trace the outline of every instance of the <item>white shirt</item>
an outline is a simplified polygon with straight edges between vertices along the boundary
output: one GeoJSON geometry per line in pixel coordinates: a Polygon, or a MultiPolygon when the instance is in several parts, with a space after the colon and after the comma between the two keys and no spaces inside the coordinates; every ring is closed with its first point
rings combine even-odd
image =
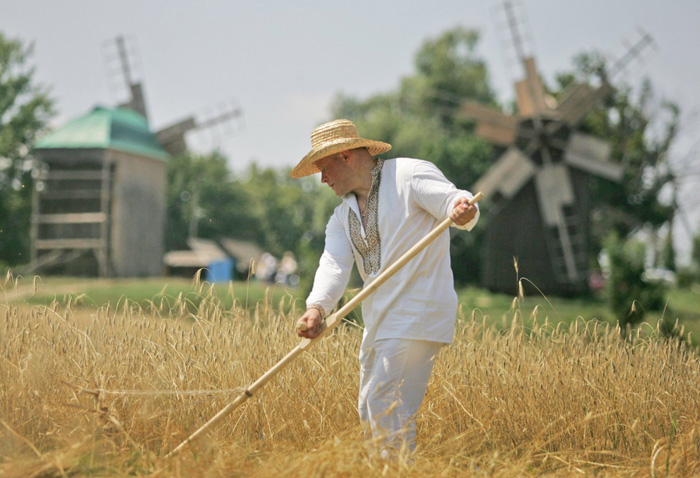
{"type": "MultiPolygon", "coordinates": [[[[358,203],[354,192],[346,195],[327,223],[325,246],[307,303],[323,307],[327,315],[333,310],[341,297],[349,280],[353,263],[357,264],[358,270],[366,286],[448,216],[460,197],[472,198],[472,193],[456,188],[433,163],[416,159],[399,158],[380,162],[374,173],[380,172],[380,179],[375,177],[368,199],[369,216],[367,220],[367,231],[362,225],[358,203]]],[[[400,269],[362,303],[362,312],[365,325],[362,348],[370,347],[375,340],[390,338],[418,339],[446,343],[452,343],[458,303],[450,263],[449,247],[450,239],[448,229],[400,269]]],[[[476,217],[460,229],[472,230],[479,216],[478,210],[476,217]]]]}

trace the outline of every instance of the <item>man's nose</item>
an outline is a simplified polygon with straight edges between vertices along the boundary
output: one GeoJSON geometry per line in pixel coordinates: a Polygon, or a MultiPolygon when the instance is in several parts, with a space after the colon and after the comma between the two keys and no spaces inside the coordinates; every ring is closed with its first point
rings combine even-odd
{"type": "Polygon", "coordinates": [[[323,183],[327,183],[328,181],[328,179],[324,171],[323,173],[322,171],[321,176],[321,182],[323,183]]]}

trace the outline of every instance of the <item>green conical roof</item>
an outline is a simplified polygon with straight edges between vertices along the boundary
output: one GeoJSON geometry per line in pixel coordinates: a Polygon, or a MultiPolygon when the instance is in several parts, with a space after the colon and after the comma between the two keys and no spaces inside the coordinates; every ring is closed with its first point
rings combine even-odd
{"type": "Polygon", "coordinates": [[[146,118],[135,111],[117,108],[115,109],[97,106],[88,114],[71,121],[61,128],[39,140],[36,144],[34,149],[63,149],[88,148],[113,149],[131,153],[165,160],[169,158],[168,154],[158,143],[155,135],[150,130],[146,118]]]}

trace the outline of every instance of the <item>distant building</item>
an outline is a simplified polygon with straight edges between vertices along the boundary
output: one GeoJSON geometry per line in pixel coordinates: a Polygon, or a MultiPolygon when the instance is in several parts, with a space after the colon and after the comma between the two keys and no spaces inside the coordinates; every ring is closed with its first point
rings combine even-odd
{"type": "Polygon", "coordinates": [[[190,237],[187,241],[190,250],[169,251],[165,254],[164,259],[167,275],[186,277],[192,278],[201,268],[205,270],[202,278],[210,282],[227,282],[231,280],[248,278],[250,270],[254,263],[258,262],[263,253],[261,249],[253,243],[226,238],[221,239],[217,241],[190,237]]]}
{"type": "Polygon", "coordinates": [[[40,172],[34,196],[31,232],[32,270],[68,274],[125,277],[163,275],[163,264],[167,177],[166,168],[169,155],[159,144],[143,115],[131,110],[98,106],[89,113],[72,121],[39,141],[34,148],[34,155],[40,163],[40,172]]]}
{"type": "Polygon", "coordinates": [[[235,258],[235,270],[237,275],[242,278],[247,278],[254,264],[259,262],[260,258],[264,251],[255,244],[251,242],[238,240],[227,238],[222,238],[217,241],[230,257],[235,258]]]}

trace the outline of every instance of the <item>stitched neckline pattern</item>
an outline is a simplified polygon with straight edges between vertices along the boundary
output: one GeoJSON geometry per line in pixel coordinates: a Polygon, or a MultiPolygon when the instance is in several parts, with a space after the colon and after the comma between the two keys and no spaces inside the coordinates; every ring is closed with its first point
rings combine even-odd
{"type": "Polygon", "coordinates": [[[378,221],[378,193],[381,180],[381,171],[384,160],[378,159],[377,165],[371,170],[372,178],[372,184],[368,195],[367,204],[367,212],[366,237],[363,237],[361,231],[362,226],[361,221],[357,214],[350,207],[348,216],[350,236],[353,245],[363,260],[363,268],[366,274],[370,274],[377,273],[381,267],[381,242],[379,234],[378,221]]]}

